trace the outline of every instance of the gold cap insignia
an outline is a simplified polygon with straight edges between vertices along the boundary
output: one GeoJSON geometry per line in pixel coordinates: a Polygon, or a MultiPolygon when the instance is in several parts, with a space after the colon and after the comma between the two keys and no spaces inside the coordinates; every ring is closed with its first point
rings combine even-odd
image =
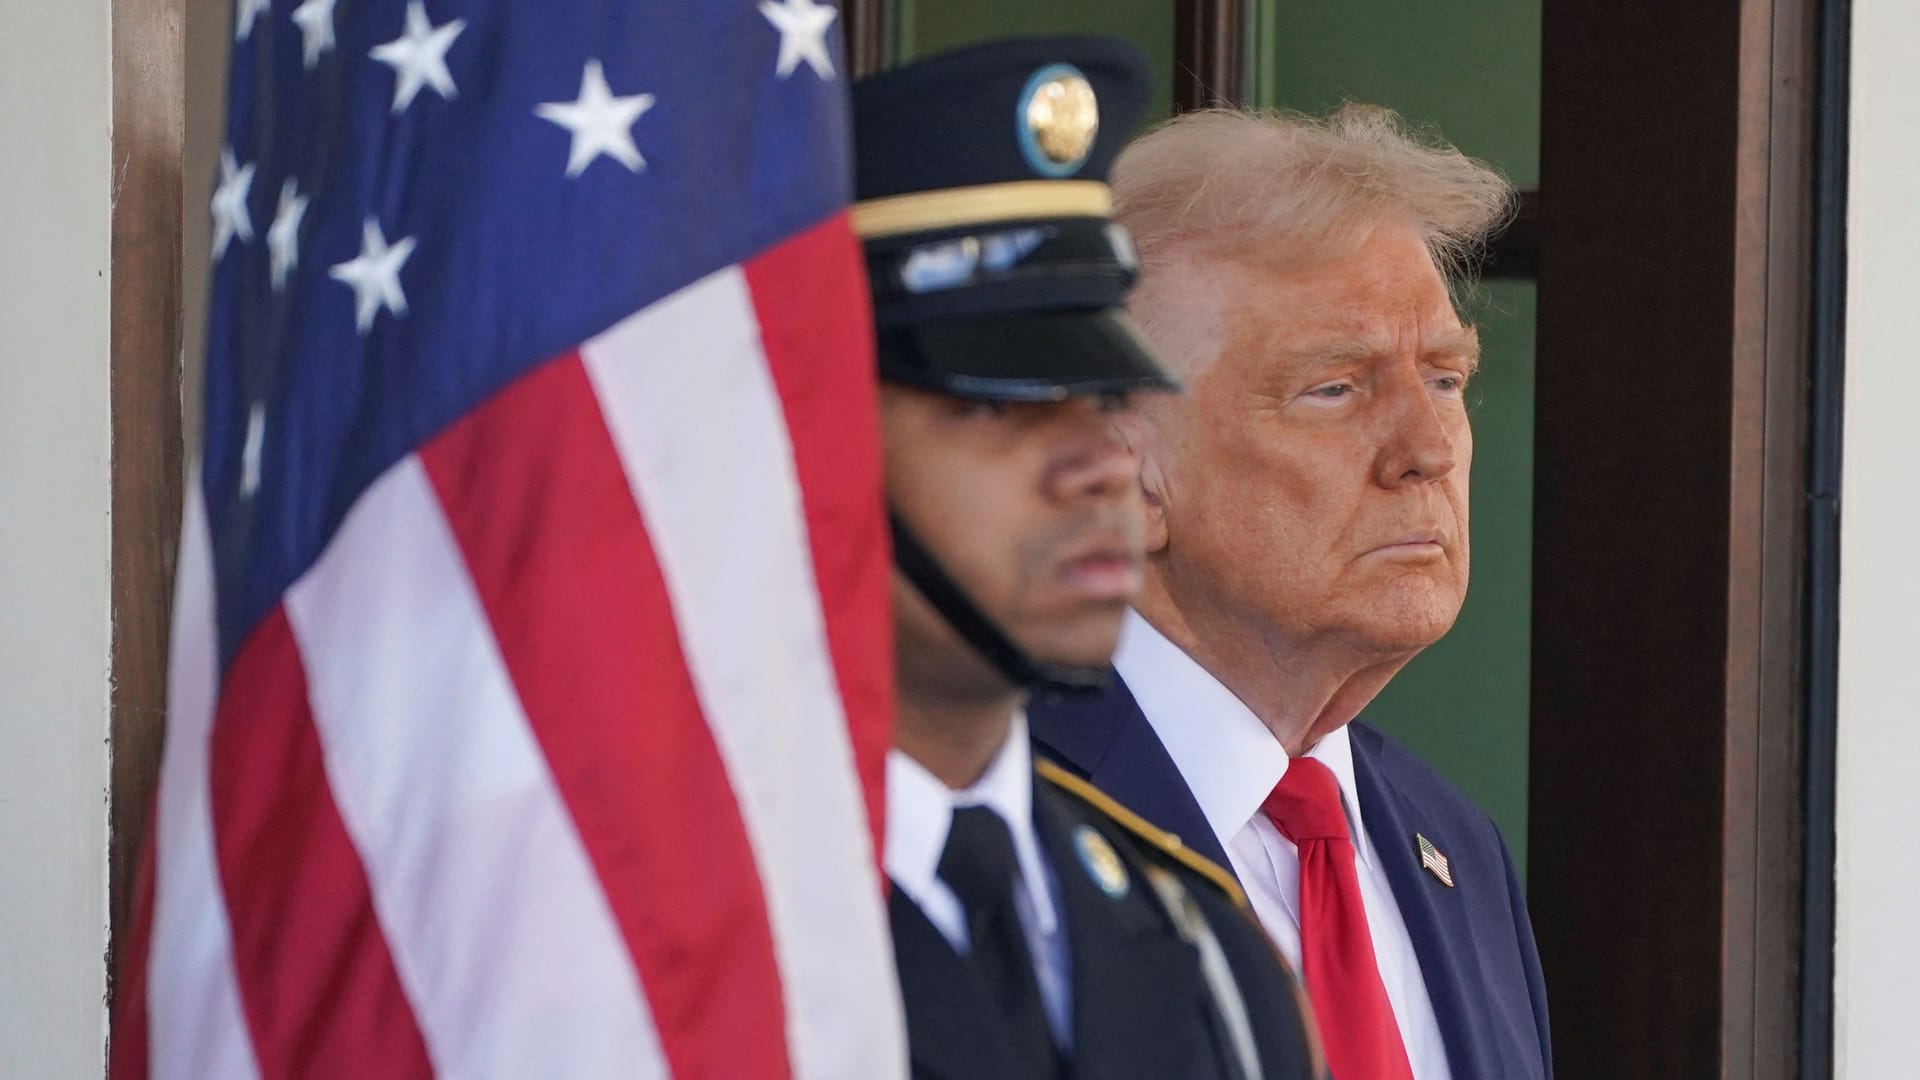
{"type": "Polygon", "coordinates": [[[1128,873],[1124,864],[1107,839],[1091,826],[1081,824],[1073,833],[1074,845],[1083,865],[1094,882],[1111,898],[1120,899],[1128,893],[1130,885],[1128,873]]]}
{"type": "Polygon", "coordinates": [[[1055,177],[1068,176],[1079,169],[1091,152],[1099,127],[1099,112],[1095,92],[1086,77],[1072,65],[1056,64],[1040,69],[1030,78],[1019,109],[1023,149],[1030,164],[1042,174],[1055,177]]]}

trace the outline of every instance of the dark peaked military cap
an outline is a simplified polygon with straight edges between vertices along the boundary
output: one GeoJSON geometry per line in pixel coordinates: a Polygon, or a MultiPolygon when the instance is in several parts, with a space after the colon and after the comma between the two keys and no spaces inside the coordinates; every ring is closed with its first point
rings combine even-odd
{"type": "Polygon", "coordinates": [[[869,77],[853,86],[856,201],[851,220],[864,243],[873,293],[882,378],[970,398],[1039,401],[1179,387],[1156,361],[1121,308],[1139,270],[1131,241],[1112,219],[1107,170],[1143,116],[1149,83],[1146,61],[1132,46],[1111,37],[1068,36],[1000,41],[950,52],[869,77]]]}

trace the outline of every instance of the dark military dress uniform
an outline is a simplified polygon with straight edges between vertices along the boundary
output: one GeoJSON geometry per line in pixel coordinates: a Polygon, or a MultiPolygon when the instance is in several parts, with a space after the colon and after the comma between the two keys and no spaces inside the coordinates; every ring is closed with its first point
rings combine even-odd
{"type": "Polygon", "coordinates": [[[1089,784],[1045,761],[1035,769],[1034,816],[1039,839],[1057,879],[1070,955],[1072,1046],[1050,1073],[1034,1069],[1011,1044],[988,990],[977,973],[901,890],[892,891],[890,912],[915,1076],[918,1080],[1040,1080],[1051,1075],[1081,1080],[1289,1080],[1323,1076],[1324,1066],[1299,985],[1245,908],[1245,900],[1232,876],[1116,804],[1089,784]]]}

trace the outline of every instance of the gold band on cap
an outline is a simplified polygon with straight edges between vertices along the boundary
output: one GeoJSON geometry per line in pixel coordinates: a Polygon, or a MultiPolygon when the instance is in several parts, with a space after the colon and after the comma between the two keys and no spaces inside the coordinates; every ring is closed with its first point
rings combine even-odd
{"type": "Polygon", "coordinates": [[[1110,216],[1113,205],[1109,185],[1091,180],[1027,180],[930,191],[867,200],[851,206],[851,222],[856,235],[867,238],[1021,219],[1066,216],[1110,216]]]}

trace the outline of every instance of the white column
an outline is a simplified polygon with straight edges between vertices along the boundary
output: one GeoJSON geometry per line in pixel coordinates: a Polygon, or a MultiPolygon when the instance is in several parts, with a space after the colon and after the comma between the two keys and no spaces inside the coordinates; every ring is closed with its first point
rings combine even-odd
{"type": "Polygon", "coordinates": [[[111,64],[108,0],[6,3],[0,30],[0,1073],[19,1080],[71,1080],[100,1075],[104,1064],[110,603],[109,590],[109,304],[111,64]]]}
{"type": "Polygon", "coordinates": [[[1920,460],[1920,7],[1909,0],[1853,0],[1846,372],[1842,499],[1837,829],[1836,1074],[1849,1080],[1913,1076],[1913,1024],[1920,1007],[1920,486],[1915,482],[1920,460]]]}

